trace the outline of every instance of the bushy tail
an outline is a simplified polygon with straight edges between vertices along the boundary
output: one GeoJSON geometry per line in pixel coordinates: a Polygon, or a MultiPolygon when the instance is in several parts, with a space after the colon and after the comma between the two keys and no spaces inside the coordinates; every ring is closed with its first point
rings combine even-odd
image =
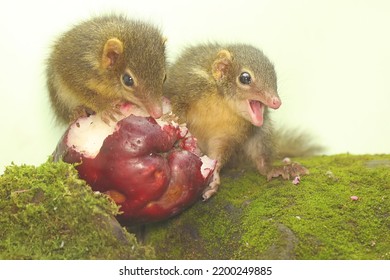
{"type": "Polygon", "coordinates": [[[316,138],[308,132],[303,132],[298,129],[290,129],[280,128],[275,131],[274,136],[277,153],[277,158],[292,157],[306,157],[320,154],[326,151],[326,147],[316,142],[316,138]]]}

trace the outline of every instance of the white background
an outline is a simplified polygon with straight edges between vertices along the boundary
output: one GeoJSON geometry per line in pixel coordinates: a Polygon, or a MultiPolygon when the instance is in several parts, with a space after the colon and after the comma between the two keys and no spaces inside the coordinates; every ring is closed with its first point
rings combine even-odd
{"type": "Polygon", "coordinates": [[[13,0],[2,6],[0,12],[0,116],[1,120],[0,153],[0,170],[12,161],[16,163],[37,164],[44,162],[51,153],[65,128],[56,127],[49,106],[45,84],[45,61],[53,41],[58,35],[79,21],[101,13],[119,11],[136,18],[148,20],[160,27],[168,40],[168,59],[173,60],[184,46],[201,42],[215,41],[222,42],[246,42],[261,48],[274,63],[278,74],[279,90],[283,103],[282,107],[273,113],[273,118],[278,126],[291,126],[314,134],[318,142],[328,147],[327,154],[350,153],[356,154],[375,153],[390,153],[390,88],[390,1],[329,0],[325,1],[285,0],[266,0],[226,1],[196,0],[191,1],[169,0],[162,1],[142,0],[105,1],[89,0],[46,1],[40,0],[29,1],[13,0]]]}

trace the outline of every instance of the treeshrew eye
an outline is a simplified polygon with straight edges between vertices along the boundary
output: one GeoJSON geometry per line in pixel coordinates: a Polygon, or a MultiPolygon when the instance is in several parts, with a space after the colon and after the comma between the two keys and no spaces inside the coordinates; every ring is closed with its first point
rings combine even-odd
{"type": "Polygon", "coordinates": [[[247,85],[249,85],[250,84],[252,80],[251,75],[247,72],[242,72],[239,77],[240,84],[241,83],[247,85]]]}
{"type": "Polygon", "coordinates": [[[134,84],[134,80],[131,76],[130,74],[126,73],[122,75],[122,81],[124,85],[128,87],[132,87],[134,84]]]}

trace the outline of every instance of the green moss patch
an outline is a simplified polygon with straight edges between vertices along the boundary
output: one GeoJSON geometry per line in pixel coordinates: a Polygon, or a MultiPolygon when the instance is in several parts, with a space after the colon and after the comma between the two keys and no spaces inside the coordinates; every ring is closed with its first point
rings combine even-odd
{"type": "Polygon", "coordinates": [[[0,179],[0,259],[133,259],[154,258],[154,252],[150,247],[140,246],[133,235],[120,226],[114,217],[118,212],[118,207],[104,195],[92,191],[83,180],[78,179],[77,172],[72,165],[64,163],[53,163],[49,161],[38,167],[9,165],[0,179]]]}
{"type": "Polygon", "coordinates": [[[230,170],[225,172],[220,189],[216,196],[205,202],[200,202],[179,216],[166,222],[148,226],[146,232],[146,242],[155,247],[158,258],[167,259],[390,259],[390,155],[370,155],[364,156],[339,155],[335,156],[323,156],[298,160],[309,169],[311,174],[302,177],[299,185],[292,184],[291,180],[274,179],[269,182],[254,171],[230,170]],[[352,200],[350,196],[357,196],[358,200],[352,200]]]}

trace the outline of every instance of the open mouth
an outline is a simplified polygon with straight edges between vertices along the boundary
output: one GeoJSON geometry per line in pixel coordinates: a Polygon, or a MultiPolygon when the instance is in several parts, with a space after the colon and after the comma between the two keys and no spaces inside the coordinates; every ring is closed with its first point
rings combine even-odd
{"type": "Polygon", "coordinates": [[[251,120],[252,124],[256,126],[261,126],[263,123],[264,104],[257,100],[247,100],[249,107],[248,105],[248,110],[251,120]]]}

